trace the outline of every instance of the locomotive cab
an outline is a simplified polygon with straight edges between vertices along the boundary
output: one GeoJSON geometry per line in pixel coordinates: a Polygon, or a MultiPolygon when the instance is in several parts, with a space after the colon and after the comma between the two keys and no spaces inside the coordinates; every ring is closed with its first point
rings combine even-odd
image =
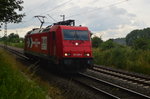
{"type": "Polygon", "coordinates": [[[77,68],[81,69],[81,67],[84,68],[90,67],[92,64],[92,51],[91,51],[92,49],[90,37],[90,32],[87,27],[77,27],[73,26],[75,27],[65,26],[61,26],[62,34],[62,47],[63,45],[62,51],[62,55],[63,59],[62,57],[63,64],[67,65],[69,67],[71,65],[75,65],[75,68],[77,68]]]}

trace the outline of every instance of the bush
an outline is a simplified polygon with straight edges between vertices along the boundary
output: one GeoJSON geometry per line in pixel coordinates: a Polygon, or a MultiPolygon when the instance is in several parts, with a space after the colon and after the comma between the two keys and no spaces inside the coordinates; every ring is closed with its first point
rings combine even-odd
{"type": "Polygon", "coordinates": [[[112,64],[113,66],[117,66],[117,68],[122,68],[120,69],[124,68],[125,65],[126,67],[126,54],[125,56],[126,50],[122,48],[117,47],[119,48],[116,48],[112,49],[111,58],[112,64]]]}

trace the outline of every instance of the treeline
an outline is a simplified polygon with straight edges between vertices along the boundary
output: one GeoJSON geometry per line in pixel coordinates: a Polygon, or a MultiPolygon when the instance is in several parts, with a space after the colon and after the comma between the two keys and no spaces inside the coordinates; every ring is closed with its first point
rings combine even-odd
{"type": "Polygon", "coordinates": [[[150,74],[150,37],[150,28],[145,28],[147,29],[139,30],[135,30],[129,33],[126,37],[127,38],[121,39],[126,41],[126,45],[122,44],[122,45],[115,42],[114,41],[113,39],[110,39],[106,41],[102,41],[100,37],[93,37],[92,40],[93,46],[93,50],[94,60],[96,64],[105,65],[105,66],[109,66],[126,70],[131,71],[137,72],[139,73],[150,74]]]}
{"type": "Polygon", "coordinates": [[[126,42],[128,46],[131,46],[137,49],[142,49],[147,50],[145,49],[150,49],[150,28],[145,28],[147,29],[138,30],[134,30],[127,35],[126,38],[126,42]]]}
{"type": "Polygon", "coordinates": [[[92,44],[93,48],[97,48],[100,47],[102,49],[107,49],[112,48],[116,46],[122,45],[126,45],[136,49],[150,50],[150,28],[144,28],[146,29],[138,30],[134,30],[132,31],[128,34],[127,35],[125,38],[111,39],[108,40],[104,42],[101,38],[96,36],[92,38],[92,44]]]}
{"type": "Polygon", "coordinates": [[[5,44],[9,44],[7,45],[18,47],[23,48],[24,42],[24,38],[18,36],[20,35],[13,33],[12,33],[10,34],[6,37],[7,36],[2,36],[4,37],[0,38],[0,42],[5,44]]]}
{"type": "Polygon", "coordinates": [[[19,35],[14,33],[9,34],[6,38],[6,36],[2,36],[4,37],[0,38],[0,41],[5,41],[15,43],[23,42],[23,38],[19,37],[19,35]]]}

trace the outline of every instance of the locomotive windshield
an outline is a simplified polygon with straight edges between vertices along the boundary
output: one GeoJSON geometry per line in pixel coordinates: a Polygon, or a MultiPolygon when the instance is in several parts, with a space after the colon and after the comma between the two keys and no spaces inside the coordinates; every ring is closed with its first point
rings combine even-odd
{"type": "Polygon", "coordinates": [[[63,30],[64,40],[89,40],[88,31],[78,30],[63,30]]]}

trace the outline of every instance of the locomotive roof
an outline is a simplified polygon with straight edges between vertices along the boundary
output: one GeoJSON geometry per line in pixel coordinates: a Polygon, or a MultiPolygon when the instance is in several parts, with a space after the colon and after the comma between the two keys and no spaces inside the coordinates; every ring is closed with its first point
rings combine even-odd
{"type": "Polygon", "coordinates": [[[75,26],[75,20],[65,20],[67,21],[62,21],[55,23],[52,25],[50,25],[45,28],[35,28],[28,32],[27,34],[33,34],[38,33],[49,32],[51,28],[53,30],[54,28],[54,30],[60,27],[62,29],[67,29],[80,30],[88,30],[88,28],[86,27],[80,26],[82,25],[78,26],[75,26]]]}
{"type": "Polygon", "coordinates": [[[26,33],[28,34],[41,33],[43,30],[43,28],[35,28],[30,31],[26,33]]]}
{"type": "Polygon", "coordinates": [[[88,30],[88,28],[87,27],[79,26],[73,26],[59,25],[52,25],[54,26],[51,25],[49,26],[48,26],[45,28],[35,28],[28,32],[26,33],[29,34],[33,34],[38,33],[49,32],[51,28],[56,28],[60,27],[62,29],[67,29],[80,30],[88,30]]]}

